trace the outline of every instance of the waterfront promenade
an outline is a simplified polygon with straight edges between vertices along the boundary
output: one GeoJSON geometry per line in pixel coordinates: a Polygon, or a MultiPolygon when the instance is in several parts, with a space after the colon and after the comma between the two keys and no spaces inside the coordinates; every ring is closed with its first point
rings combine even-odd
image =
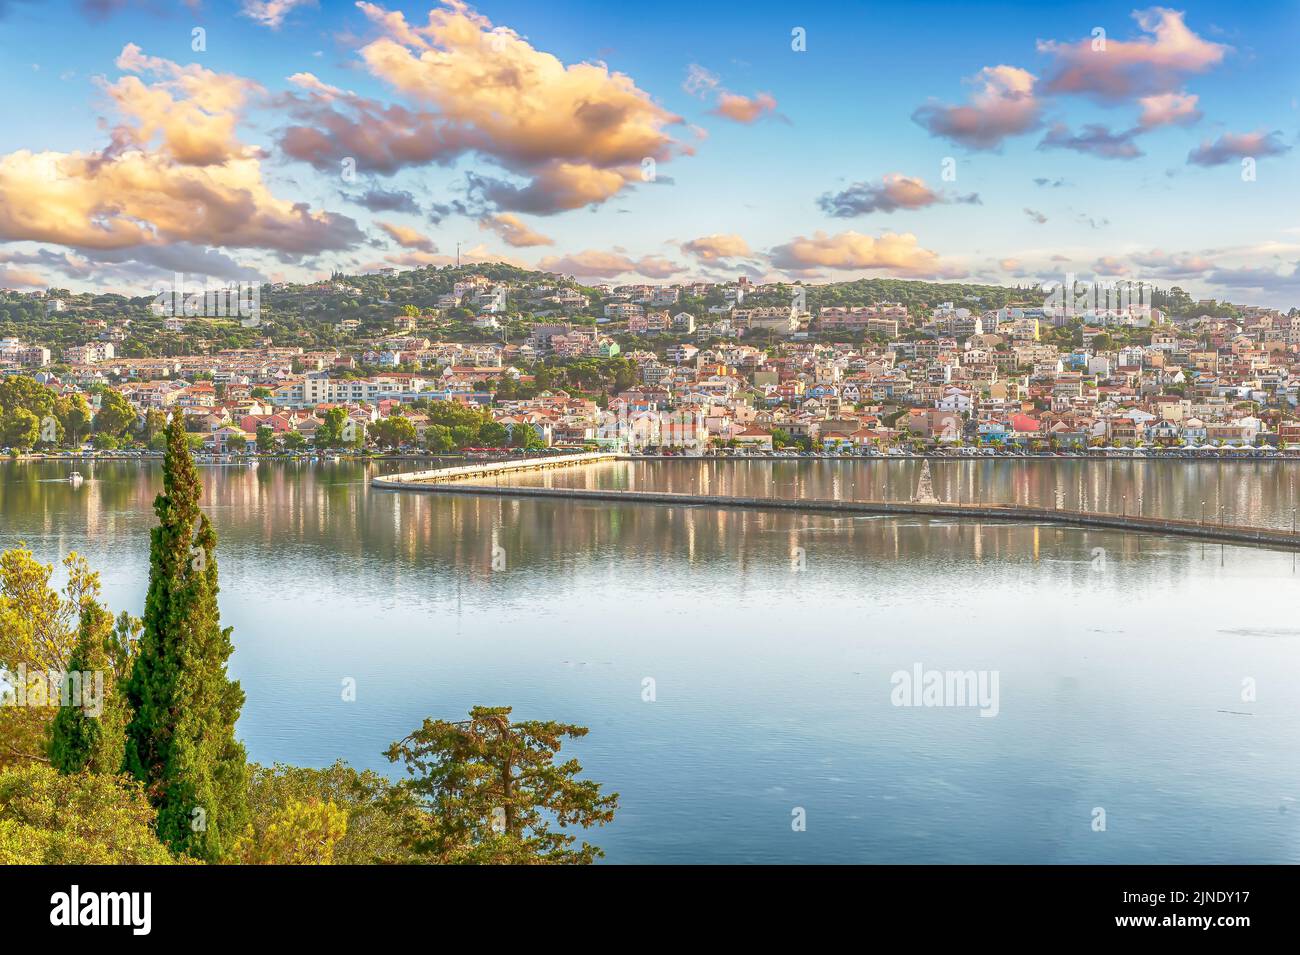
{"type": "Polygon", "coordinates": [[[1290,531],[1245,525],[1019,505],[930,501],[878,501],[734,496],[652,491],[536,487],[469,483],[473,478],[498,478],[521,472],[562,467],[577,467],[627,458],[621,454],[597,453],[553,458],[467,466],[388,475],[371,479],[372,487],[391,490],[542,499],[560,499],[696,507],[708,507],[827,513],[845,515],[886,515],[952,518],[977,521],[1038,522],[1192,538],[1210,541],[1300,550],[1300,534],[1290,531]]]}

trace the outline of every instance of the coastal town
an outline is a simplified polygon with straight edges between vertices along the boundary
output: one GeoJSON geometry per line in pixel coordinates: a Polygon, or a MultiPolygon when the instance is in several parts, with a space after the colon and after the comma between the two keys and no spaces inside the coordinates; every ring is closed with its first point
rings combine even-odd
{"type": "MultiPolygon", "coordinates": [[[[1287,878],[1300,849],[1300,225],[1296,223],[1300,2],[1076,3],[534,3],[464,0],[0,0],[0,68],[15,120],[0,126],[0,868],[17,933],[192,946],[195,936],[406,945],[444,867],[487,866],[525,891],[456,892],[450,919],[544,932],[561,921],[696,925],[681,879],[751,868],[759,931],[789,911],[790,876],[863,872],[877,912],[912,940],[1106,935],[1133,929],[1289,929],[1287,878]],[[570,893],[538,920],[527,903],[571,866],[616,865],[609,892],[570,893]],[[663,887],[622,891],[621,872],[663,887]]],[[[821,923],[860,925],[862,904],[819,895],[821,923]]]]}
{"type": "Polygon", "coordinates": [[[1300,445],[1300,311],[1193,300],[1178,288],[1153,296],[1158,304],[1109,301],[1083,309],[1055,304],[1033,289],[870,281],[837,285],[755,285],[746,278],[724,282],[583,286],[572,277],[493,266],[450,266],[255,288],[256,318],[212,306],[223,295],[125,296],[0,290],[0,379],[29,378],[44,391],[0,387],[0,447],[12,454],[75,448],[107,453],[157,443],[165,416],[181,410],[197,450],[213,454],[305,452],[312,449],[446,454],[557,448],[682,455],[960,453],[1084,453],[1095,450],[1277,453],[1300,445]]]}

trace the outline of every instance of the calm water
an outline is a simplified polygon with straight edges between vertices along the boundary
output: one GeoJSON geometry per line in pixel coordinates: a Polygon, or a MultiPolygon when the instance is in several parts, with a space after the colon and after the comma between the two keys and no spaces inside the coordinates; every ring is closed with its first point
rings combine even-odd
{"type": "MultiPolygon", "coordinates": [[[[1292,554],[1058,527],[450,497],[371,491],[364,465],[338,463],[204,469],[206,506],[219,531],[223,621],[236,629],[232,669],[249,696],[239,728],[253,759],[323,765],[340,756],[359,766],[391,771],[379,751],[430,716],[458,718],[473,704],[514,704],[516,715],[584,723],[592,733],[572,747],[590,775],[623,795],[615,823],[591,835],[613,862],[1300,862],[1300,580],[1292,554]],[[890,675],[920,664],[926,669],[998,671],[999,715],[982,719],[976,709],[894,707],[890,675]],[[341,701],[343,679],[357,680],[357,702],[341,701]],[[1096,807],[1106,810],[1106,832],[1091,830],[1096,807]],[[791,830],[795,809],[805,810],[807,831],[791,830]],[[1245,679],[1255,680],[1257,701],[1242,701],[1245,679]],[[645,679],[654,679],[655,702],[642,701],[645,679]]],[[[79,467],[91,479],[76,489],[61,481],[68,464],[0,463],[0,547],[25,539],[46,562],[78,549],[100,570],[113,608],[141,612],[159,467],[122,462],[79,467]]],[[[1145,513],[1177,513],[1203,498],[1233,519],[1290,524],[1291,472],[1278,464],[1193,465],[1117,462],[947,462],[932,464],[937,492],[955,497],[956,484],[992,499],[1050,503],[1058,493],[1118,509],[1116,494],[1141,501],[1145,513]]],[[[678,490],[907,496],[919,466],[910,462],[646,463],[541,479],[678,490]]]]}
{"type": "MultiPolygon", "coordinates": [[[[935,495],[944,501],[1019,504],[1174,518],[1215,520],[1290,529],[1297,505],[1296,477],[1300,475],[1300,462],[1135,461],[1010,459],[1006,460],[932,460],[930,464],[935,495]]],[[[745,460],[701,461],[680,459],[614,462],[581,469],[531,472],[510,478],[517,483],[559,487],[656,490],[690,493],[858,500],[911,500],[918,484],[923,461],[785,460],[745,460]]]]}

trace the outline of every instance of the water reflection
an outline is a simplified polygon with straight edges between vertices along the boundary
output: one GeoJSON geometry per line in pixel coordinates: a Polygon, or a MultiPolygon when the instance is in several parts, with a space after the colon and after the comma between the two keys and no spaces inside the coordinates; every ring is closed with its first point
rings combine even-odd
{"type": "MultiPolygon", "coordinates": [[[[205,503],[220,536],[222,622],[234,626],[233,670],[249,697],[238,729],[253,758],[321,765],[338,758],[388,772],[380,750],[429,715],[457,716],[476,703],[512,703],[523,717],[570,719],[593,728],[576,752],[590,773],[624,795],[619,820],[594,839],[616,861],[1300,862],[1300,630],[1293,554],[1067,527],[452,496],[371,490],[365,465],[342,462],[204,469],[205,503]],[[994,720],[967,710],[894,708],[889,675],[916,665],[999,671],[1002,707],[994,720]],[[1091,831],[1091,810],[1107,808],[1109,832],[1091,831]],[[808,832],[790,831],[794,806],[808,810],[808,832]],[[1242,679],[1258,681],[1258,701],[1241,701],[1242,679]],[[356,679],[357,701],[342,701],[341,680],[356,679]],[[657,702],[642,702],[644,678],[656,679],[657,702]]],[[[141,611],[147,574],[148,531],[162,472],[155,464],[100,463],[74,488],[60,463],[0,464],[0,547],[24,538],[46,562],[77,548],[100,570],[113,608],[141,611]]],[[[911,462],[720,464],[662,462],[538,476],[601,485],[750,494],[905,496],[917,476],[911,462]]],[[[1147,465],[946,462],[933,466],[936,489],[946,496],[957,482],[1032,503],[1056,491],[1107,496],[1105,468],[1147,465]]],[[[1285,478],[1271,464],[1223,467],[1222,501],[1277,514],[1285,478]]],[[[1147,507],[1207,494],[1212,476],[1195,465],[1179,479],[1155,469],[1126,476],[1147,507]]]]}
{"type": "MultiPolygon", "coordinates": [[[[1290,529],[1296,507],[1295,476],[1300,466],[1293,462],[1030,460],[936,460],[930,462],[935,495],[945,501],[1033,505],[1171,518],[1215,520],[1290,529]]],[[[612,462],[579,470],[530,472],[511,477],[512,482],[537,486],[640,490],[764,497],[864,500],[911,500],[923,465],[919,460],[845,460],[707,461],[703,460],[612,462]]]]}

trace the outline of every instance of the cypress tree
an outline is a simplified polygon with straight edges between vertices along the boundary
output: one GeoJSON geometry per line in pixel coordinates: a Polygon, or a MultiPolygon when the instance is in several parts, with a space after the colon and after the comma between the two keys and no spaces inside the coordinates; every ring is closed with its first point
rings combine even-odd
{"type": "Polygon", "coordinates": [[[174,850],[210,862],[221,861],[248,823],[245,750],[233,733],[245,696],[238,683],[227,678],[226,665],[232,650],[231,629],[219,626],[216,539],[212,526],[199,507],[201,484],[189,448],[182,415],[178,410],[168,425],[163,490],[154,503],[160,524],[151,531],[150,572],[143,631],[126,694],[134,712],[127,730],[124,769],[143,782],[156,811],[159,840],[174,850]]]}

